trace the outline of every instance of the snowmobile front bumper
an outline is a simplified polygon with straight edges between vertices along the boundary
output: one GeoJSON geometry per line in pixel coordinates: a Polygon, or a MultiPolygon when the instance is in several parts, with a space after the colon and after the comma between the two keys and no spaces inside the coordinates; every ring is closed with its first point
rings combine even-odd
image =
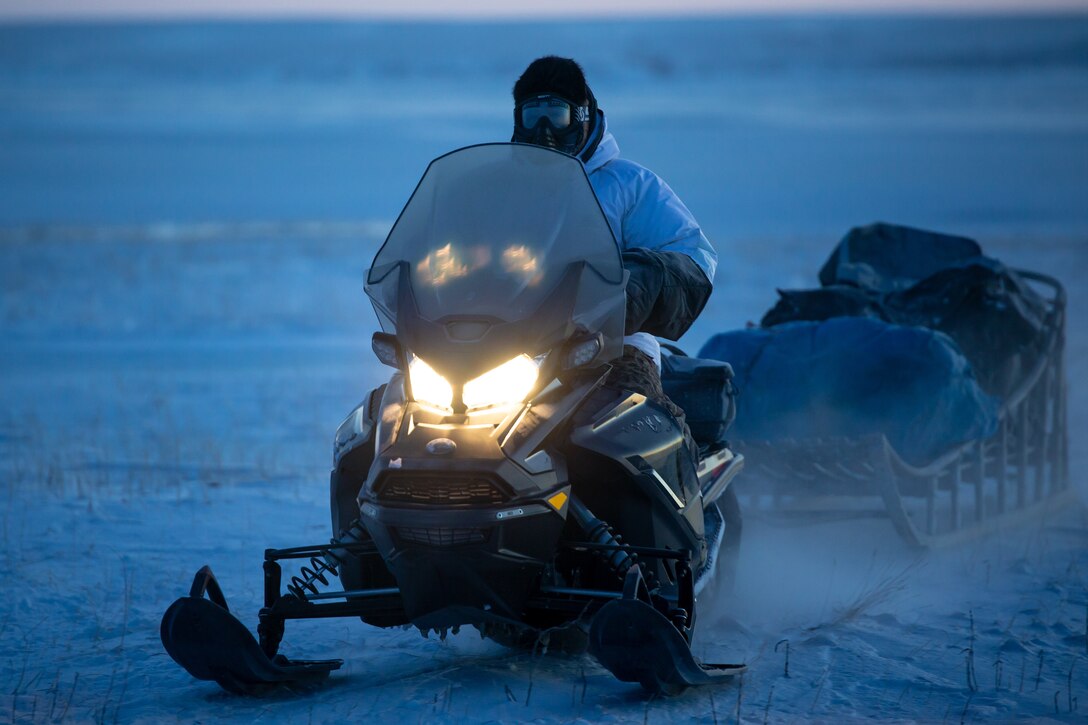
{"type": "Polygon", "coordinates": [[[362,519],[384,561],[398,582],[407,620],[422,629],[443,629],[467,624],[504,623],[518,626],[524,622],[523,611],[555,549],[565,519],[552,507],[541,501],[484,509],[430,509],[383,506],[373,502],[363,502],[362,519]]]}

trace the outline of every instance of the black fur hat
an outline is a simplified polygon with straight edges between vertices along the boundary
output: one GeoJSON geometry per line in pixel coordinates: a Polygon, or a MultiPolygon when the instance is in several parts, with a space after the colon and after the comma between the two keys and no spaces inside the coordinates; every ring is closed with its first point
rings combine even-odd
{"type": "Polygon", "coordinates": [[[552,93],[575,103],[584,103],[593,98],[581,67],[572,59],[555,56],[546,56],[534,60],[526,69],[513,87],[513,95],[515,104],[531,96],[546,93],[552,93]]]}

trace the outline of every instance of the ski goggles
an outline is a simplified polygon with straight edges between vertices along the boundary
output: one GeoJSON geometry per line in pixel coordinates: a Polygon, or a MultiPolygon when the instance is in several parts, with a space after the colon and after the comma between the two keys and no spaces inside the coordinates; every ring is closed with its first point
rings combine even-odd
{"type": "Polygon", "coordinates": [[[517,119],[520,126],[526,129],[534,129],[544,118],[555,130],[562,130],[589,120],[589,107],[576,105],[560,97],[552,95],[544,95],[525,100],[517,108],[517,119]]]}

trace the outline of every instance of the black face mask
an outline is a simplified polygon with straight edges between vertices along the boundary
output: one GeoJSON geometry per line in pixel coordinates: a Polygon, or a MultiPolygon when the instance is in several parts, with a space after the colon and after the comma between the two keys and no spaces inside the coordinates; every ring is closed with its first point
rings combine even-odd
{"type": "Polygon", "coordinates": [[[591,105],[579,106],[562,97],[551,94],[540,94],[524,100],[516,105],[514,111],[514,141],[533,144],[555,149],[574,156],[586,142],[586,121],[591,120],[591,105]]]}

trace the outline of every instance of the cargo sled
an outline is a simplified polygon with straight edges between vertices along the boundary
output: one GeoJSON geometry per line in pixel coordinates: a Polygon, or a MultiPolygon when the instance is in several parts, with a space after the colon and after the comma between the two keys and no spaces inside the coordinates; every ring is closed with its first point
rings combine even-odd
{"type": "Polygon", "coordinates": [[[943,545],[1022,523],[1077,499],[1069,484],[1066,394],[1064,359],[1066,297],[1060,282],[1044,274],[1004,269],[967,239],[881,224],[852,230],[820,273],[821,289],[786,293],[758,329],[716,336],[699,355],[732,361],[739,377],[738,419],[731,446],[747,460],[746,478],[738,491],[746,511],[780,522],[807,522],[869,517],[888,518],[905,542],[919,548],[943,545]],[[738,358],[769,359],[764,347],[749,354],[762,335],[777,340],[792,335],[808,344],[787,346],[778,359],[790,360],[761,382],[738,358]],[[918,373],[934,353],[955,375],[946,379],[918,373]],[[904,337],[926,354],[900,365],[904,337]],[[776,408],[777,383],[791,399],[776,408]],[[894,339],[892,344],[876,344],[873,331],[894,339]],[[837,376],[844,392],[828,392],[837,376]],[[888,387],[904,394],[888,397],[888,387]]]}

